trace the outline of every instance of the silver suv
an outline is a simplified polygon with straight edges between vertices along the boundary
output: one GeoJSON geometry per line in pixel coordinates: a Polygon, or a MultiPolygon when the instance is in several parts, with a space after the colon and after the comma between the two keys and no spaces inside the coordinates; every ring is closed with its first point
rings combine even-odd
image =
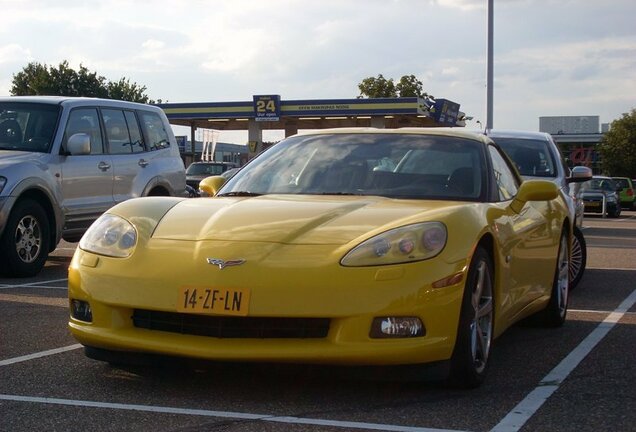
{"type": "Polygon", "coordinates": [[[583,218],[584,207],[578,187],[569,187],[573,183],[582,183],[592,178],[592,172],[590,168],[584,167],[574,167],[571,171],[567,166],[555,142],[549,134],[540,132],[534,132],[503,130],[489,130],[486,134],[503,149],[515,164],[524,179],[537,179],[550,180],[556,183],[568,200],[567,200],[574,226],[574,232],[570,265],[570,287],[575,288],[583,275],[586,263],[586,245],[584,236],[581,230],[583,218]]]}
{"type": "Polygon", "coordinates": [[[108,208],[129,198],[153,195],[185,196],[185,169],[172,131],[163,110],[152,106],[121,101],[85,98],[34,96],[0,98],[0,275],[22,277],[37,274],[43,266],[50,251],[55,249],[61,238],[71,242],[77,241],[92,222],[108,208]]]}

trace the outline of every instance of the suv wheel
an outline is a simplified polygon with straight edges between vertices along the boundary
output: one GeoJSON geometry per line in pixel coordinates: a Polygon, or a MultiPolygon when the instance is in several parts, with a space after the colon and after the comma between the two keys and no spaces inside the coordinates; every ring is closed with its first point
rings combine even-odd
{"type": "Polygon", "coordinates": [[[38,273],[44,265],[48,255],[50,238],[48,217],[41,205],[30,199],[25,199],[17,202],[9,217],[2,237],[0,241],[0,273],[7,276],[22,277],[32,276],[38,273]]]}

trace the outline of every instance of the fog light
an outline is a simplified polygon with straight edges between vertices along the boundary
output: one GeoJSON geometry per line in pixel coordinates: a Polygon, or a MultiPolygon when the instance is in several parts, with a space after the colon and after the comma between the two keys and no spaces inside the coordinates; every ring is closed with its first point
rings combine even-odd
{"type": "Polygon", "coordinates": [[[86,322],[92,322],[92,311],[89,303],[85,301],[73,299],[71,302],[71,316],[75,319],[86,322]]]}
{"type": "Polygon", "coordinates": [[[425,329],[421,320],[417,317],[378,317],[373,320],[371,328],[370,335],[371,338],[397,338],[420,337],[425,335],[425,329]]]}

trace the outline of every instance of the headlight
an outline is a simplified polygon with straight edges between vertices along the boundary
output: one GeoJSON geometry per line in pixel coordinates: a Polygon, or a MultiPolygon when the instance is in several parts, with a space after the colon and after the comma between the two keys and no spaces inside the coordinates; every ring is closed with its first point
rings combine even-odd
{"type": "Polygon", "coordinates": [[[4,177],[0,176],[0,191],[1,193],[3,189],[7,181],[8,180],[4,177]]]}
{"type": "Polygon", "coordinates": [[[445,225],[439,222],[425,222],[406,226],[394,229],[370,238],[354,248],[345,255],[341,261],[342,266],[369,266],[395,264],[418,261],[429,259],[439,254],[446,244],[447,232],[445,225]]]}
{"type": "Polygon", "coordinates": [[[133,252],[137,242],[137,233],[133,225],[123,218],[112,214],[104,214],[94,222],[80,240],[79,247],[86,251],[107,256],[124,258],[130,256],[133,252]]]}

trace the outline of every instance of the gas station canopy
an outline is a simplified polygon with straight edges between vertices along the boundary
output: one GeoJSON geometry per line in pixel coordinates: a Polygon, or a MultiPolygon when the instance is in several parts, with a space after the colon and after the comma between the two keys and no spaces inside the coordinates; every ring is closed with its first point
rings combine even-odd
{"type": "Polygon", "coordinates": [[[223,130],[247,130],[249,135],[248,139],[254,150],[259,151],[262,144],[262,130],[285,130],[285,136],[296,134],[299,129],[319,129],[339,127],[375,127],[379,128],[465,126],[465,114],[459,111],[460,104],[444,99],[421,98],[417,97],[387,98],[328,99],[316,100],[281,100],[280,95],[255,95],[251,101],[233,102],[172,103],[157,104],[165,112],[171,124],[191,127],[192,137],[196,128],[223,130]]]}
{"type": "Polygon", "coordinates": [[[248,130],[247,123],[251,120],[259,121],[262,129],[276,129],[280,130],[295,129],[315,129],[339,127],[372,126],[372,119],[382,119],[383,127],[391,128],[398,127],[411,127],[464,126],[463,113],[459,113],[459,105],[443,99],[433,100],[415,97],[397,98],[348,99],[301,100],[282,100],[276,95],[254,96],[254,101],[236,102],[171,103],[159,104],[166,114],[171,124],[223,130],[248,130]],[[447,118],[440,118],[446,113],[437,113],[434,108],[442,104],[447,103],[447,118]]]}

